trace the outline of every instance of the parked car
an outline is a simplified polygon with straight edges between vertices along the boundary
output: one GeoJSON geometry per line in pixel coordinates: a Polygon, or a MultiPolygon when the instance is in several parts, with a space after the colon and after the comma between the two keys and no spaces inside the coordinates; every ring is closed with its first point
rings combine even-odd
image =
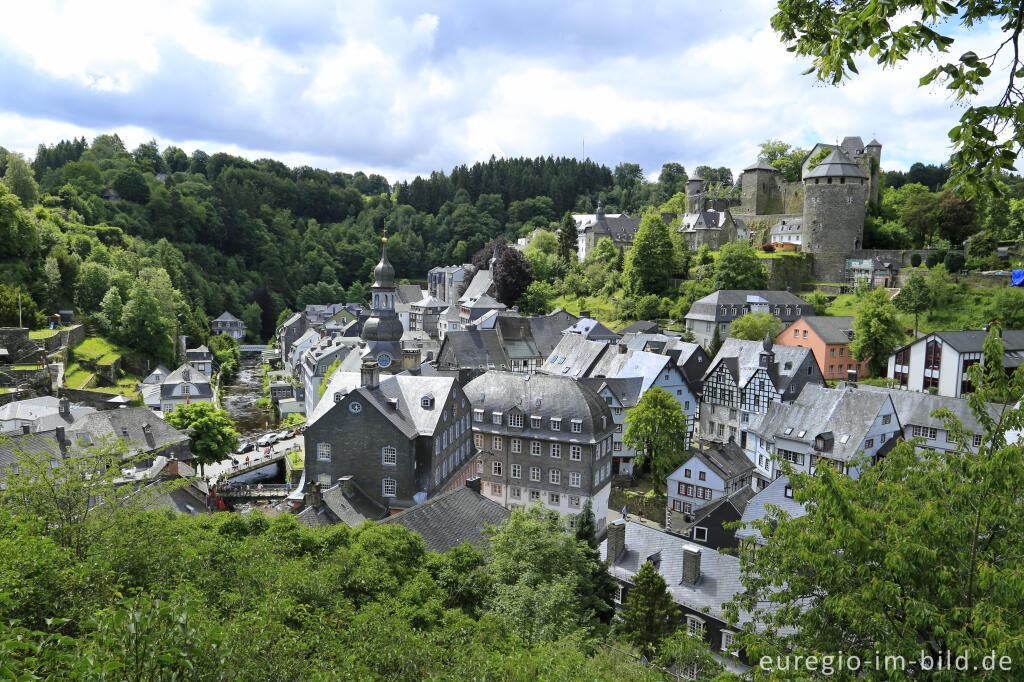
{"type": "Polygon", "coordinates": [[[287,439],[291,437],[292,433],[288,430],[282,430],[276,434],[278,441],[287,439]]]}
{"type": "Polygon", "coordinates": [[[278,438],[278,433],[268,433],[261,437],[256,443],[256,447],[267,447],[277,442],[278,438]]]}
{"type": "Polygon", "coordinates": [[[251,451],[255,450],[255,445],[250,441],[246,442],[241,442],[237,450],[236,449],[236,454],[244,454],[251,451]]]}

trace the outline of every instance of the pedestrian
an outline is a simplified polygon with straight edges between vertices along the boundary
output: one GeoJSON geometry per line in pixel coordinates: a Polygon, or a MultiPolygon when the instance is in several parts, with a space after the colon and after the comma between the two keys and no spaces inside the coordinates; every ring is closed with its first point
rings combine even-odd
{"type": "Polygon", "coordinates": [[[286,492],[290,492],[290,480],[286,480],[286,492]]]}
{"type": "Polygon", "coordinates": [[[258,493],[262,493],[263,487],[262,483],[259,483],[257,487],[257,491],[258,493]]]}
{"type": "Polygon", "coordinates": [[[624,505],[621,512],[623,520],[628,520],[628,510],[627,506],[624,505]]]}
{"type": "Polygon", "coordinates": [[[246,454],[245,463],[248,466],[250,462],[250,457],[247,455],[246,454]]]}

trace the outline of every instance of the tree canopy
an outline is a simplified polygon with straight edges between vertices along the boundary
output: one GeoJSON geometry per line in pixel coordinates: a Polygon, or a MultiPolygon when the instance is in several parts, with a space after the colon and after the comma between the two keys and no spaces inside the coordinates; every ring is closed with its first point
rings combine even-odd
{"type": "Polygon", "coordinates": [[[186,404],[180,404],[165,417],[166,421],[175,428],[189,433],[192,451],[200,465],[205,468],[205,464],[212,464],[222,461],[238,448],[238,433],[227,412],[219,409],[211,402],[195,402],[186,404]]]}
{"type": "Polygon", "coordinates": [[[677,466],[682,455],[686,452],[689,442],[687,418],[678,400],[661,387],[653,386],[646,391],[635,406],[627,410],[626,425],[623,442],[627,447],[636,449],[635,468],[650,466],[656,489],[664,489],[666,476],[677,466]]]}
{"type": "Polygon", "coordinates": [[[624,277],[628,287],[634,295],[659,294],[663,292],[674,269],[674,258],[673,245],[669,235],[668,229],[660,215],[650,211],[642,218],[631,249],[626,253],[625,262],[624,277]]]}
{"type": "Polygon", "coordinates": [[[783,328],[783,324],[781,320],[767,312],[755,312],[740,316],[730,324],[730,337],[747,340],[762,340],[767,334],[773,343],[783,328]]]}
{"type": "Polygon", "coordinates": [[[714,286],[718,290],[761,290],[767,288],[768,280],[767,272],[754,247],[744,242],[730,242],[721,247],[715,266],[714,286]]]}
{"type": "Polygon", "coordinates": [[[897,314],[897,310],[885,289],[877,288],[867,293],[857,306],[854,322],[854,338],[850,345],[850,350],[856,360],[867,361],[871,373],[876,376],[884,376],[886,372],[888,357],[905,339],[905,334],[897,314]]]}

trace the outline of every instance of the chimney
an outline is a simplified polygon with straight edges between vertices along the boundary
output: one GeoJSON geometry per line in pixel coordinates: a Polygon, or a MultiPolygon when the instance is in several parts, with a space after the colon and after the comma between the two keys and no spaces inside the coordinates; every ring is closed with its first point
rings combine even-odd
{"type": "Polygon", "coordinates": [[[481,493],[481,479],[478,477],[474,477],[466,479],[465,487],[479,494],[481,493]]]}
{"type": "Polygon", "coordinates": [[[619,343],[618,346],[618,353],[621,354],[625,354],[627,351],[627,345],[623,343],[619,343]]]}
{"type": "Polygon", "coordinates": [[[684,557],[682,575],[682,582],[687,584],[694,585],[699,581],[701,574],[701,552],[698,550],[692,550],[688,548],[684,548],[684,557]]]}
{"type": "Polygon", "coordinates": [[[363,361],[361,368],[361,382],[364,387],[371,390],[375,389],[379,387],[379,367],[377,362],[372,359],[367,359],[363,361]]]}
{"type": "Polygon", "coordinates": [[[590,318],[591,316],[591,311],[588,309],[581,309],[579,315],[580,318],[590,318]]]}
{"type": "Polygon", "coordinates": [[[339,478],[338,481],[341,491],[348,496],[352,496],[355,490],[353,478],[350,474],[339,478]]]}
{"type": "Polygon", "coordinates": [[[164,470],[166,474],[177,476],[180,475],[179,468],[179,461],[172,457],[167,460],[164,470]]]}
{"type": "Polygon", "coordinates": [[[847,370],[847,381],[848,385],[853,386],[857,385],[858,376],[858,372],[855,366],[855,368],[847,370]]]}
{"type": "Polygon", "coordinates": [[[414,349],[403,349],[402,354],[402,365],[403,369],[411,369],[419,366],[420,362],[421,353],[420,349],[414,349]]]}
{"type": "Polygon", "coordinates": [[[55,428],[55,438],[62,454],[66,454],[67,445],[66,440],[65,428],[61,426],[55,428]]]}
{"type": "Polygon", "coordinates": [[[304,501],[307,506],[314,507],[319,506],[322,500],[319,485],[315,482],[311,481],[307,483],[304,493],[304,501]]]}
{"type": "Polygon", "coordinates": [[[70,416],[70,400],[65,396],[59,399],[59,408],[58,406],[59,415],[66,418],[70,416]]]}
{"type": "Polygon", "coordinates": [[[191,378],[191,374],[189,369],[185,369],[182,373],[182,377],[185,382],[190,382],[191,378]]]}
{"type": "Polygon", "coordinates": [[[607,553],[606,557],[609,565],[614,565],[620,556],[625,550],[626,521],[620,519],[609,524],[607,528],[607,553]]]}
{"type": "Polygon", "coordinates": [[[26,424],[22,425],[22,431],[23,435],[27,435],[31,433],[30,429],[31,429],[30,425],[26,424]]]}

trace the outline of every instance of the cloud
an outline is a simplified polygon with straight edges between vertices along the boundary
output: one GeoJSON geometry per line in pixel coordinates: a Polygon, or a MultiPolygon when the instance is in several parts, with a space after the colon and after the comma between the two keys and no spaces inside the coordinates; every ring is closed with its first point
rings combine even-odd
{"type": "MultiPolygon", "coordinates": [[[[636,162],[653,178],[667,161],[741,169],[755,159],[760,141],[775,137],[806,147],[850,134],[883,141],[883,167],[904,168],[915,161],[942,162],[949,154],[946,132],[960,115],[939,88],[919,89],[916,82],[937,58],[921,55],[900,69],[886,70],[862,61],[861,76],[840,88],[820,86],[785,49],[768,25],[774,3],[764,0],[704,5],[656,2],[595,8],[590,3],[529,1],[484,3],[345,2],[263,3],[241,1],[115,2],[100,11],[86,4],[42,0],[11,6],[0,24],[0,92],[0,144],[31,154],[38,143],[116,130],[131,146],[154,137],[164,144],[274,158],[335,169],[374,171],[396,180],[498,155],[578,156],[583,153],[603,163],[636,162]]],[[[997,28],[960,36],[980,53],[997,39],[997,28]]]]}

